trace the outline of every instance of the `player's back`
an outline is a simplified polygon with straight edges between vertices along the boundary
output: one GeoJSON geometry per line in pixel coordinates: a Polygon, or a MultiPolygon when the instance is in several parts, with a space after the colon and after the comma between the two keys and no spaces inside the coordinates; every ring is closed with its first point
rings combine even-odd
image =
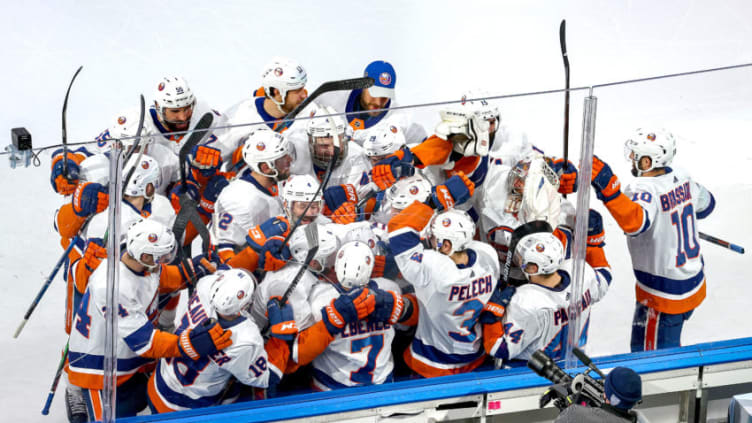
{"type": "MultiPolygon", "coordinates": [[[[233,345],[212,355],[202,357],[195,361],[184,357],[164,358],[160,360],[155,376],[156,391],[164,403],[174,410],[199,408],[218,404],[229,380],[234,376],[243,384],[265,388],[268,386],[268,372],[265,371],[267,358],[263,340],[255,323],[245,315],[241,315],[232,320],[218,319],[221,326],[232,331],[233,345]]],[[[186,313],[182,316],[176,333],[198,326],[208,319],[218,317],[210,302],[210,288],[216,277],[210,276],[200,280],[194,293],[188,301],[186,313]]]]}
{"type": "Polygon", "coordinates": [[[645,222],[636,234],[628,234],[627,241],[637,282],[637,300],[661,311],[676,314],[691,310],[701,303],[705,296],[704,267],[696,226],[698,215],[707,205],[709,194],[706,189],[693,182],[684,170],[667,168],[668,172],[660,176],[640,177],[629,183],[624,192],[631,200],[639,204],[647,212],[645,222]]]}
{"type": "Polygon", "coordinates": [[[469,364],[481,364],[484,353],[481,343],[481,331],[477,320],[484,306],[491,296],[499,275],[499,266],[496,252],[489,245],[471,240],[467,248],[470,259],[469,265],[459,267],[447,256],[432,250],[424,250],[421,260],[425,269],[430,269],[431,277],[423,279],[412,278],[403,271],[403,275],[413,284],[419,303],[419,319],[414,340],[410,348],[410,353],[429,365],[425,370],[431,376],[437,376],[443,373],[431,374],[438,369],[453,369],[458,371],[469,364]]]}
{"type": "MultiPolygon", "coordinates": [[[[258,327],[263,330],[268,324],[267,303],[273,297],[282,297],[290,285],[301,266],[299,263],[290,262],[278,271],[267,272],[264,278],[255,291],[251,314],[258,327]]],[[[300,332],[315,323],[311,310],[309,298],[312,287],[319,281],[312,272],[305,270],[302,275],[297,285],[290,295],[288,301],[292,305],[296,324],[300,332]]]]}
{"type": "MultiPolygon", "coordinates": [[[[394,336],[394,329],[389,324],[365,319],[345,326],[343,331],[335,336],[324,352],[313,360],[314,376],[313,384],[317,389],[326,390],[352,386],[379,384],[392,380],[393,362],[391,347],[394,336]]],[[[333,284],[326,282],[319,282],[311,292],[311,307],[317,321],[321,320],[321,309],[341,294],[333,284]]],[[[400,294],[400,290],[396,283],[384,278],[375,278],[368,285],[400,294]]]]}
{"type": "MultiPolygon", "coordinates": [[[[528,360],[536,350],[543,350],[555,360],[563,358],[564,350],[571,328],[569,304],[573,301],[572,290],[573,260],[565,260],[558,271],[562,278],[560,285],[552,289],[532,282],[518,287],[510,303],[504,320],[505,342],[511,359],[528,360]]],[[[609,285],[605,278],[586,264],[584,268],[584,274],[582,294],[577,303],[579,322],[576,335],[580,347],[584,347],[586,343],[592,304],[601,300],[607,292],[609,285]]]]}
{"type": "Polygon", "coordinates": [[[245,245],[249,229],[264,222],[270,218],[283,213],[279,198],[273,195],[263,187],[251,176],[250,172],[246,172],[240,177],[230,182],[221,192],[217,199],[211,225],[212,243],[222,248],[232,246],[240,247],[245,245]]]}

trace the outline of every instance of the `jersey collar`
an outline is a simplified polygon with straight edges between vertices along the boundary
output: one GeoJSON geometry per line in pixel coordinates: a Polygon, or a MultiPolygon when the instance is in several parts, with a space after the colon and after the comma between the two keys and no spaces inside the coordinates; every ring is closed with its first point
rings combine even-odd
{"type": "Polygon", "coordinates": [[[267,195],[274,198],[274,194],[259,183],[252,175],[250,169],[246,169],[248,170],[239,178],[254,185],[258,190],[267,195]]]}
{"type": "Polygon", "coordinates": [[[468,256],[468,260],[467,264],[457,264],[457,268],[462,269],[468,268],[472,267],[475,263],[477,259],[477,254],[474,250],[470,249],[466,249],[466,253],[468,256]]]}

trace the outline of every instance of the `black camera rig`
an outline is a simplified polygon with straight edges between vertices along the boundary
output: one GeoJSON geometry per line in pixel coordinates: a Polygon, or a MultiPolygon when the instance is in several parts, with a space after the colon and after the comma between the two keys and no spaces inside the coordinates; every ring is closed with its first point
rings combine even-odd
{"type": "Polygon", "coordinates": [[[553,383],[540,399],[540,408],[544,407],[553,400],[556,407],[562,410],[573,404],[585,404],[592,407],[601,407],[604,403],[604,385],[605,375],[593,364],[591,359],[580,349],[574,348],[573,353],[588,369],[582,373],[572,376],[566,373],[548,356],[542,351],[536,351],[526,365],[540,376],[549,380],[553,383]],[[592,370],[602,378],[599,380],[595,379],[589,375],[592,370]]]}

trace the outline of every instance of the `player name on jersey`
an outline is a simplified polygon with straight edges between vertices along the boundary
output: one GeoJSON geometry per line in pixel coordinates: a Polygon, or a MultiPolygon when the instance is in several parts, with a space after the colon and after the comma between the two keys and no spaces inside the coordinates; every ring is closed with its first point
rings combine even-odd
{"type": "Polygon", "coordinates": [[[341,337],[345,338],[358,335],[365,334],[372,332],[386,330],[390,329],[390,325],[386,323],[361,320],[357,321],[357,322],[345,325],[343,332],[341,333],[341,337]]]}
{"type": "Polygon", "coordinates": [[[668,211],[683,203],[692,199],[691,191],[689,182],[685,182],[684,184],[676,187],[671,191],[660,195],[661,205],[663,211],[668,211]]]}
{"type": "Polygon", "coordinates": [[[493,289],[493,280],[491,275],[490,275],[473,280],[470,285],[453,285],[450,290],[449,301],[465,301],[479,296],[486,293],[490,293],[493,289]]]}
{"type": "MultiPolygon", "coordinates": [[[[583,295],[581,301],[578,301],[577,308],[578,312],[581,313],[585,311],[592,303],[592,299],[589,288],[583,295]]],[[[559,308],[554,314],[554,325],[558,326],[558,325],[562,324],[567,323],[569,319],[566,308],[559,308]]]]}

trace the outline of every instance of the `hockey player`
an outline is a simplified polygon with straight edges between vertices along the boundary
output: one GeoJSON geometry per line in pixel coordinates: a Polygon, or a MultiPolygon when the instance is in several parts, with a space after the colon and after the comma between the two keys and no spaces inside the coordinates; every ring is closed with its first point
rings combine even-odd
{"type": "Polygon", "coordinates": [[[370,247],[359,241],[353,241],[343,245],[337,253],[335,263],[336,281],[321,281],[313,287],[310,295],[313,313],[316,321],[323,321],[327,331],[321,333],[326,341],[320,341],[319,348],[324,347],[323,351],[308,352],[313,356],[313,388],[319,390],[328,390],[352,386],[359,386],[391,382],[394,363],[391,350],[392,341],[395,334],[393,326],[403,314],[404,306],[399,287],[393,282],[384,278],[371,279],[374,262],[374,256],[370,247]],[[367,285],[370,293],[376,296],[374,311],[365,319],[360,319],[341,328],[332,325],[323,317],[327,312],[327,306],[342,296],[367,285]]]}
{"type": "MultiPolygon", "coordinates": [[[[290,353],[286,342],[276,337],[274,332],[265,344],[257,326],[251,319],[248,312],[256,289],[256,280],[251,274],[237,268],[219,271],[200,280],[183,316],[176,334],[180,335],[185,331],[194,329],[212,319],[216,319],[221,327],[232,332],[232,345],[195,361],[184,357],[162,358],[150,379],[148,388],[149,404],[152,411],[159,413],[217,405],[228,399],[223,397],[232,378],[245,385],[261,388],[277,385],[282,376],[290,353]]],[[[281,323],[282,313],[273,311],[270,315],[273,327],[281,323]]],[[[291,321],[292,311],[289,305],[283,309],[291,321]]]]}
{"type": "MultiPolygon", "coordinates": [[[[292,174],[312,174],[322,181],[331,161],[335,160],[331,176],[329,180],[329,186],[333,185],[350,184],[360,189],[369,182],[368,173],[371,167],[361,147],[355,143],[350,142],[350,129],[346,127],[345,123],[341,116],[331,116],[329,117],[315,117],[307,122],[305,134],[298,132],[290,135],[290,140],[295,146],[297,156],[292,169],[292,174]],[[338,150],[338,157],[334,158],[335,146],[338,150]]],[[[337,113],[331,108],[320,108],[315,110],[314,116],[322,116],[337,113]]]]}
{"type": "Polygon", "coordinates": [[[283,210],[278,194],[277,184],[290,176],[290,166],[295,156],[295,152],[285,136],[269,130],[254,128],[244,143],[243,151],[243,159],[250,169],[234,180],[222,191],[217,200],[211,226],[212,243],[217,247],[218,253],[223,261],[227,261],[246,245],[245,239],[249,229],[264,222],[271,217],[282,214],[283,210]]]}
{"type": "Polygon", "coordinates": [[[680,346],[680,338],[684,322],[707,296],[703,261],[697,236],[696,220],[706,218],[715,208],[715,199],[707,189],[693,181],[685,171],[671,168],[670,164],[676,152],[676,141],[672,134],[664,130],[638,129],[625,143],[625,153],[632,166],[632,173],[636,178],[621,193],[619,181],[605,162],[594,156],[592,183],[597,195],[626,234],[636,280],[636,307],[633,323],[631,343],[632,352],[680,346]]]}
{"type": "Polygon", "coordinates": [[[404,354],[405,363],[414,371],[424,377],[434,377],[471,371],[481,365],[485,359],[478,317],[494,291],[500,272],[499,264],[494,249],[485,243],[473,241],[476,226],[467,214],[455,209],[442,212],[432,218],[433,210],[427,205],[414,202],[388,223],[390,247],[395,255],[395,259],[404,278],[413,284],[418,304],[414,304],[419,314],[415,338],[404,354]],[[426,225],[430,225],[430,242],[433,249],[424,249],[419,234],[426,225]]]}
{"type": "MultiPolygon", "coordinates": [[[[301,64],[294,60],[281,57],[275,57],[265,65],[261,74],[262,86],[254,93],[254,97],[243,100],[228,109],[225,113],[229,124],[235,127],[222,136],[227,138],[229,143],[236,142],[246,136],[250,129],[254,129],[259,126],[264,126],[277,132],[283,132],[293,127],[295,123],[284,123],[279,120],[284,118],[307,98],[308,93],[305,87],[307,80],[307,73],[301,64]],[[249,129],[249,125],[255,125],[249,129]]],[[[233,164],[240,162],[241,158],[240,152],[236,151],[233,164]]]]}
{"type": "Polygon", "coordinates": [[[353,138],[361,145],[371,131],[392,125],[401,128],[409,143],[420,143],[426,136],[426,131],[420,124],[413,122],[409,114],[404,111],[394,111],[389,108],[397,106],[395,99],[396,73],[393,67],[389,62],[378,60],[370,63],[364,71],[364,76],[374,78],[374,84],[371,88],[327,93],[320,97],[321,104],[333,107],[336,111],[348,113],[346,118],[349,125],[355,133],[353,138]]]}
{"type": "Polygon", "coordinates": [[[512,260],[522,271],[527,282],[515,289],[511,286],[503,291],[497,291],[482,315],[484,346],[489,354],[504,361],[519,360],[526,362],[536,350],[542,350],[555,360],[563,359],[569,330],[576,330],[577,347],[583,348],[586,342],[592,304],[599,301],[605,296],[612,278],[603,248],[604,235],[601,216],[591,209],[589,217],[586,260],[581,297],[576,299],[571,298],[574,262],[564,259],[564,250],[560,240],[553,234],[551,226],[544,221],[532,221],[516,229],[512,240],[514,251],[512,260]],[[574,329],[570,323],[570,304],[572,300],[576,302],[580,326],[574,329]]]}
{"type": "MultiPolygon", "coordinates": [[[[144,219],[132,225],[128,230],[126,238],[126,251],[118,261],[120,282],[116,300],[118,305],[118,329],[116,335],[117,417],[133,416],[146,407],[146,384],[145,367],[160,357],[185,357],[192,360],[197,360],[231,345],[231,331],[222,329],[219,324],[199,326],[178,335],[156,330],[154,326],[157,315],[157,298],[159,292],[168,292],[182,288],[188,279],[186,269],[181,266],[168,266],[175,256],[177,244],[172,232],[162,224],[152,219],[144,219]]],[[[106,265],[99,267],[93,274],[76,314],[76,321],[70,337],[70,347],[66,369],[71,383],[84,389],[90,420],[102,420],[102,398],[106,301],[107,269],[106,265]]],[[[192,273],[203,276],[197,266],[192,273]]]]}

